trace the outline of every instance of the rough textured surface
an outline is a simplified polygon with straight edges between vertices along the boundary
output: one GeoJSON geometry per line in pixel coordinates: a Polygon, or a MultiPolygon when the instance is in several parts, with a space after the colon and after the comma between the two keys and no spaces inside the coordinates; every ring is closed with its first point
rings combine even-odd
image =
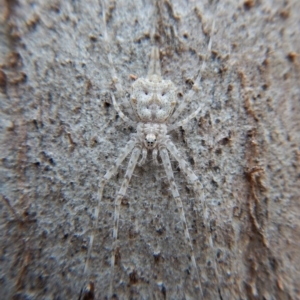
{"type": "MultiPolygon", "coordinates": [[[[299,73],[300,33],[300,1],[174,1],[110,1],[106,4],[107,28],[113,60],[125,93],[115,96],[127,114],[132,114],[128,102],[132,78],[146,76],[153,35],[161,50],[162,77],[173,80],[178,89],[178,100],[189,91],[204,59],[210,34],[213,39],[212,50],[207,57],[207,65],[202,75],[202,89],[183,115],[190,113],[201,103],[205,105],[199,116],[184,127],[174,131],[171,138],[192,166],[205,188],[204,192],[210,220],[210,228],[204,225],[203,216],[196,206],[193,190],[179,170],[175,175],[183,201],[204,292],[204,299],[300,299],[300,231],[299,224],[300,148],[300,95],[299,73]],[[210,247],[208,230],[212,235],[215,248],[210,247]],[[210,30],[215,19],[215,31],[210,30]]],[[[77,299],[84,284],[90,280],[95,283],[95,299],[104,299],[108,294],[113,221],[113,201],[124,176],[125,164],[105,189],[88,275],[83,273],[89,236],[92,232],[93,212],[96,206],[98,182],[135,129],[126,126],[113,109],[108,92],[114,90],[105,45],[101,5],[96,1],[15,1],[1,0],[0,66],[1,114],[1,197],[0,201],[1,243],[0,287],[2,299],[77,299]]],[[[137,167],[126,198],[122,202],[119,232],[119,243],[114,278],[114,292],[117,299],[200,299],[190,275],[188,250],[178,212],[162,167],[153,167],[150,161],[145,167],[137,167]]]]}

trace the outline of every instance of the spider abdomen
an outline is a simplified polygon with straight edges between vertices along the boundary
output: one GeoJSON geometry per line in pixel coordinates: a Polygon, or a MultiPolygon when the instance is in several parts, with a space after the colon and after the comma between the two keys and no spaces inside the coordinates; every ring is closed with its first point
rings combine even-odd
{"type": "Polygon", "coordinates": [[[135,112],[141,121],[146,122],[164,123],[171,115],[175,107],[176,103],[176,89],[173,83],[169,80],[163,80],[158,76],[153,76],[149,78],[140,78],[133,84],[132,88],[131,103],[135,112]]]}

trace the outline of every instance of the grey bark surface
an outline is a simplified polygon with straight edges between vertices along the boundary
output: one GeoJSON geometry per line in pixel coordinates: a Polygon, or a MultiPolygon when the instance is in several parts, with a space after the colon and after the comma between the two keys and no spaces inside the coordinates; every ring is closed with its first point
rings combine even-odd
{"type": "MultiPolygon", "coordinates": [[[[0,68],[1,125],[0,274],[0,299],[78,299],[81,290],[89,281],[94,283],[96,299],[106,299],[110,282],[114,200],[126,170],[126,161],[105,188],[88,273],[83,272],[96,208],[98,183],[135,130],[119,118],[111,103],[110,93],[114,92],[117,100],[126,114],[134,119],[128,100],[133,79],[147,75],[149,56],[154,40],[160,49],[163,77],[172,80],[178,88],[178,102],[184,101],[184,95],[190,90],[206,57],[206,66],[201,75],[201,88],[183,113],[182,119],[202,104],[204,109],[189,124],[172,132],[170,136],[202,182],[210,222],[208,227],[192,188],[174,161],[172,165],[183,202],[205,299],[300,299],[300,229],[299,224],[300,164],[300,92],[299,73],[300,33],[300,1],[179,1],[107,1],[105,9],[108,41],[114,65],[123,88],[122,95],[115,91],[108,59],[101,3],[97,1],[1,1],[0,68]],[[209,37],[212,37],[212,50],[206,55],[209,37]],[[214,242],[210,247],[209,236],[214,242]]],[[[193,279],[188,247],[184,237],[183,227],[162,166],[155,167],[149,159],[145,166],[137,167],[121,206],[116,264],[114,268],[113,291],[115,299],[201,299],[193,279]]]]}

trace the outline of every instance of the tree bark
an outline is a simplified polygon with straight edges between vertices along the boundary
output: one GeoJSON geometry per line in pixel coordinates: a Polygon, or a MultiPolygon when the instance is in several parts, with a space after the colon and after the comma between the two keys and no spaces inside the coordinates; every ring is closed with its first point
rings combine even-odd
{"type": "Polygon", "coordinates": [[[134,79],[146,76],[151,48],[155,44],[159,47],[163,78],[172,80],[178,89],[178,103],[186,100],[185,96],[200,77],[200,87],[180,118],[185,117],[202,105],[202,110],[196,118],[171,133],[172,139],[203,185],[203,197],[199,198],[174,160],[172,166],[183,203],[203,292],[203,299],[300,299],[300,230],[299,225],[300,149],[300,93],[299,74],[300,32],[300,1],[267,0],[223,1],[107,1],[106,5],[97,1],[15,1],[1,0],[0,73],[1,125],[1,253],[0,288],[3,299],[78,299],[81,291],[90,281],[94,286],[94,299],[104,299],[108,296],[111,278],[115,299],[201,299],[179,213],[162,166],[155,167],[149,158],[146,165],[135,169],[127,195],[122,201],[114,273],[110,265],[113,243],[112,235],[115,199],[127,167],[127,160],[105,188],[97,227],[93,228],[94,212],[97,207],[99,182],[136,129],[123,122],[114,109],[110,98],[113,92],[125,115],[134,118],[128,99],[134,79]],[[94,231],[95,235],[88,271],[84,272],[89,240],[94,231]],[[115,91],[116,81],[107,55],[111,55],[122,92],[115,91]],[[211,37],[212,48],[207,47],[211,37]]]}

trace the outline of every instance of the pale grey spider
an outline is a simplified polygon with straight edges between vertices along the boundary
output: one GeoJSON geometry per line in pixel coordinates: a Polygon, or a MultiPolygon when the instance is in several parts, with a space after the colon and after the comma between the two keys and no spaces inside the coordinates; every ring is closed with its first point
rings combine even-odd
{"type": "MultiPolygon", "coordinates": [[[[122,112],[117,102],[113,93],[111,93],[112,103],[118,114],[125,122],[136,129],[136,133],[132,134],[129,140],[113,164],[100,181],[98,192],[98,205],[95,211],[95,216],[94,231],[97,226],[99,215],[99,210],[103,195],[104,187],[112,177],[116,174],[119,167],[129,154],[131,154],[122,185],[115,198],[114,207],[113,244],[112,250],[111,263],[111,275],[110,294],[112,296],[115,259],[116,253],[116,244],[118,236],[118,227],[121,201],[125,195],[136,165],[142,166],[146,161],[148,154],[152,154],[152,160],[154,165],[158,165],[158,155],[160,157],[170,185],[170,189],[176,203],[184,230],[185,238],[188,245],[192,264],[196,274],[199,293],[203,296],[200,278],[196,262],[192,243],[188,228],[183,206],[174,177],[173,171],[171,165],[169,154],[177,161],[180,169],[184,174],[188,182],[192,184],[197,197],[201,198],[203,188],[198,178],[184,159],[172,141],[168,133],[177,128],[184,125],[197,116],[202,107],[200,106],[196,110],[183,120],[176,121],[198,90],[201,79],[199,75],[192,88],[183,101],[178,106],[175,111],[177,94],[175,84],[170,80],[164,80],[161,75],[160,54],[159,48],[153,45],[151,53],[147,78],[139,78],[133,83],[130,100],[131,105],[136,117],[137,121],[132,120],[122,112]]],[[[108,59],[111,67],[112,77],[118,94],[121,94],[122,88],[118,81],[112,59],[109,51],[107,51],[108,59]]],[[[85,275],[87,273],[90,256],[93,245],[94,234],[91,234],[85,268],[85,275]]],[[[84,290],[81,295],[90,293],[94,283],[89,283],[84,290]]],[[[208,44],[207,54],[211,51],[211,38],[208,44]]],[[[205,66],[205,60],[204,60],[199,74],[201,74],[205,66]]],[[[108,41],[106,27],[104,31],[106,41],[108,41]]],[[[212,239],[210,236],[210,242],[212,247],[212,239]]],[[[205,212],[205,204],[203,203],[203,207],[205,212]]],[[[103,15],[105,25],[105,16],[103,15]]]]}

